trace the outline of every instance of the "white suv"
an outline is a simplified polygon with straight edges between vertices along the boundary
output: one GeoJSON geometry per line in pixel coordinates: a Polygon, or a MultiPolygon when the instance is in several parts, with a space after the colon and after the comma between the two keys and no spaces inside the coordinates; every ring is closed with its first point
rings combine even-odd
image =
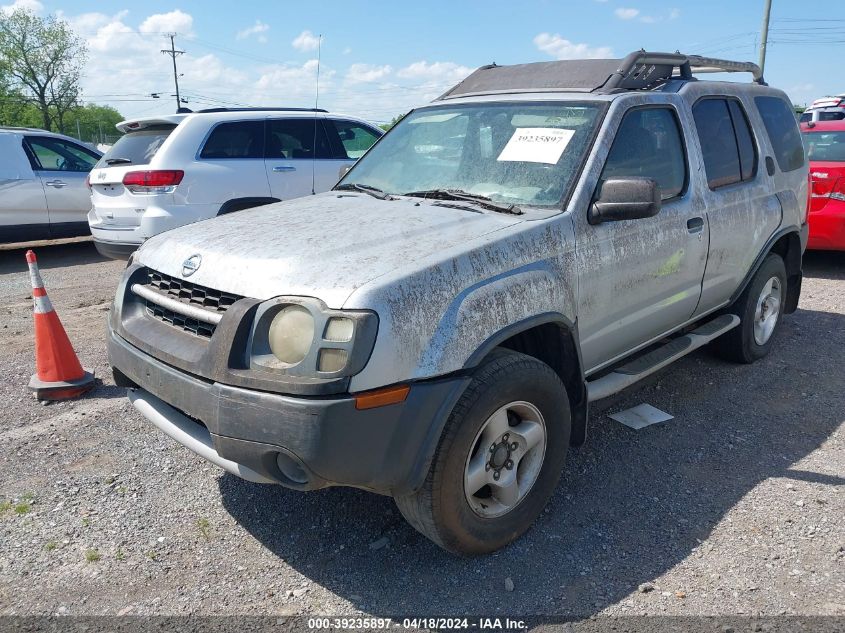
{"type": "Polygon", "coordinates": [[[285,109],[215,109],[186,114],[174,114],[122,122],[116,127],[125,133],[92,170],[90,178],[93,206],[88,218],[96,248],[105,256],[125,259],[149,237],[176,227],[228,213],[331,189],[341,175],[384,133],[378,127],[356,118],[330,114],[323,110],[285,109]]]}

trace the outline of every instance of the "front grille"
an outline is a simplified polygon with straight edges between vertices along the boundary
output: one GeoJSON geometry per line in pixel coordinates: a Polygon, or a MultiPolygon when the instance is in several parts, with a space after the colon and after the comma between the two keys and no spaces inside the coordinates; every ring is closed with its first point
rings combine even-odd
{"type": "MultiPolygon", "coordinates": [[[[146,283],[142,284],[161,295],[177,301],[188,306],[193,306],[194,314],[198,308],[217,315],[224,313],[228,308],[243,297],[234,294],[205,287],[152,270],[148,268],[146,283]]],[[[203,338],[211,338],[216,328],[215,324],[196,319],[188,314],[183,314],[177,309],[173,309],[149,299],[143,299],[148,315],[174,327],[203,338]]]]}
{"type": "Polygon", "coordinates": [[[156,271],[149,270],[149,285],[161,292],[177,299],[182,302],[200,306],[206,309],[219,312],[225,312],[230,306],[243,297],[230,293],[209,288],[178,279],[156,271]]]}

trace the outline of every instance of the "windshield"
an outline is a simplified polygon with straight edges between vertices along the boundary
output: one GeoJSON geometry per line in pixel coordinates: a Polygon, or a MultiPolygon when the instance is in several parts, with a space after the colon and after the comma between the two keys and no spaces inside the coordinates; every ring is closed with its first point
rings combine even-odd
{"type": "Polygon", "coordinates": [[[411,113],[398,124],[362,158],[339,184],[348,188],[358,184],[395,195],[442,190],[464,192],[506,204],[536,206],[557,206],[578,171],[601,112],[601,104],[563,102],[539,103],[480,103],[422,109],[411,113]]]}
{"type": "Polygon", "coordinates": [[[120,138],[116,142],[106,153],[96,167],[104,167],[121,164],[144,165],[150,162],[158,150],[177,125],[154,125],[137,131],[130,131],[120,138]]]}
{"type": "Polygon", "coordinates": [[[833,131],[829,132],[812,132],[804,134],[804,141],[808,159],[814,161],[845,162],[845,131],[833,131]]]}

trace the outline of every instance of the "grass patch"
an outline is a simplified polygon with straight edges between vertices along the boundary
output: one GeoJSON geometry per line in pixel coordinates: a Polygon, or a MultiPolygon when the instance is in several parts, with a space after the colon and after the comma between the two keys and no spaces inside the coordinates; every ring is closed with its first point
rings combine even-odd
{"type": "Polygon", "coordinates": [[[201,518],[197,520],[197,527],[203,536],[207,541],[210,540],[210,525],[209,521],[205,518],[201,518]]]}
{"type": "Polygon", "coordinates": [[[44,549],[49,552],[50,551],[57,549],[58,545],[56,542],[51,540],[52,541],[48,541],[44,546],[44,549]]]}
{"type": "Polygon", "coordinates": [[[83,517],[81,520],[83,526],[85,527],[89,527],[90,525],[90,519],[87,517],[83,517]]]}
{"type": "Polygon", "coordinates": [[[31,492],[26,492],[21,496],[21,500],[28,503],[32,503],[33,502],[35,498],[35,494],[31,492]]]}
{"type": "Polygon", "coordinates": [[[87,562],[92,563],[101,560],[101,554],[97,550],[93,549],[88,549],[85,553],[85,558],[87,562]]]}
{"type": "Polygon", "coordinates": [[[0,502],[0,512],[5,512],[11,509],[13,505],[11,501],[2,501],[4,502],[0,502]]]}
{"type": "Polygon", "coordinates": [[[158,555],[158,554],[155,550],[151,550],[147,552],[146,551],[146,556],[153,561],[157,559],[158,555]]]}
{"type": "Polygon", "coordinates": [[[115,554],[115,558],[120,561],[121,561],[125,560],[126,556],[122,549],[118,549],[115,554]]]}
{"type": "Polygon", "coordinates": [[[30,504],[26,502],[22,502],[14,505],[14,510],[16,514],[21,515],[25,514],[29,512],[31,508],[30,504]]]}

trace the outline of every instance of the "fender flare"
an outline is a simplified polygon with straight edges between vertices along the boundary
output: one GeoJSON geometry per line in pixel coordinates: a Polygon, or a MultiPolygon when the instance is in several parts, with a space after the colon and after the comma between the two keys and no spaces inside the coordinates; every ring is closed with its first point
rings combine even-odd
{"type": "Polygon", "coordinates": [[[272,203],[281,201],[280,199],[272,197],[243,197],[229,200],[222,205],[217,214],[218,216],[272,203]]]}

